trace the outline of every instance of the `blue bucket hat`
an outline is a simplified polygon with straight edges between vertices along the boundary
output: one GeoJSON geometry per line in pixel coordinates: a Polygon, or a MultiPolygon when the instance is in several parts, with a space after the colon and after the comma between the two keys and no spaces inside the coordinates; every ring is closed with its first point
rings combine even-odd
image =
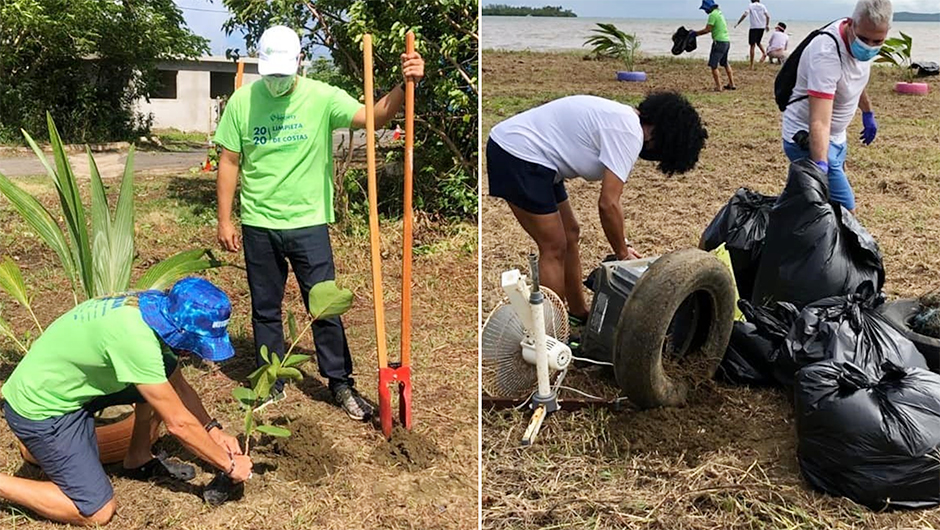
{"type": "Polygon", "coordinates": [[[708,12],[715,8],[717,4],[714,0],[702,0],[702,3],[699,9],[708,12]]]}
{"type": "Polygon", "coordinates": [[[138,305],[143,319],[158,335],[165,343],[175,350],[189,351],[208,361],[222,361],[230,358],[235,354],[226,328],[231,314],[231,304],[227,295],[221,290],[205,279],[194,277],[189,277],[178,281],[168,292],[149,290],[138,294],[138,305]]]}

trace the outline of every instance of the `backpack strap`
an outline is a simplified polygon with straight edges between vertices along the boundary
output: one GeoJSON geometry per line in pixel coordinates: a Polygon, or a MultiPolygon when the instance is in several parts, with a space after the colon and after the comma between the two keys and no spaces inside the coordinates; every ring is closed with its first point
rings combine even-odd
{"type": "MultiPolygon", "coordinates": [[[[813,31],[809,38],[811,40],[820,35],[825,35],[832,39],[836,46],[836,49],[841,66],[842,62],[842,58],[837,37],[831,33],[824,31],[826,27],[837,21],[833,21],[823,27],[813,31]]],[[[806,99],[810,96],[807,94],[788,101],[787,106],[793,103],[806,99]]]]}

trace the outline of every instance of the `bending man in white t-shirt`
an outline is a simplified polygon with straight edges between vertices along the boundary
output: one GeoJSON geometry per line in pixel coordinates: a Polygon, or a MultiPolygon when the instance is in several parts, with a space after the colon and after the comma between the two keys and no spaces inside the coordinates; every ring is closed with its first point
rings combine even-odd
{"type": "Polygon", "coordinates": [[[878,130],[866,89],[870,74],[871,62],[877,55],[889,31],[892,14],[891,0],[859,0],[852,17],[832,23],[824,30],[833,36],[818,35],[804,50],[799,62],[797,78],[789,104],[784,111],[782,131],[785,154],[792,161],[809,156],[828,175],[830,199],[853,211],[856,206],[854,194],[843,168],[847,152],[847,129],[858,108],[862,110],[863,129],[859,138],[866,146],[873,141],[878,130]]]}
{"type": "Polygon", "coordinates": [[[618,259],[631,259],[641,257],[625,238],[624,219],[620,201],[623,188],[638,157],[658,162],[658,169],[667,174],[682,173],[695,167],[707,135],[698,113],[684,97],[674,93],[650,94],[637,108],[594,96],[572,96],[559,99],[529,110],[499,123],[491,130],[486,150],[489,194],[506,200],[518,221],[538,245],[540,282],[566,300],[574,324],[582,323],[589,310],[582,289],[582,272],[579,250],[579,227],[564,187],[564,180],[577,177],[601,182],[598,210],[605,235],[618,259]]]}
{"type": "MultiPolygon", "coordinates": [[[[786,32],[786,24],[780,21],[776,26],[770,37],[768,42],[766,56],[770,58],[771,64],[776,59],[779,63],[783,63],[787,56],[786,50],[787,50],[789,38],[786,32]]],[[[761,61],[765,60],[762,57],[761,61]]]]}

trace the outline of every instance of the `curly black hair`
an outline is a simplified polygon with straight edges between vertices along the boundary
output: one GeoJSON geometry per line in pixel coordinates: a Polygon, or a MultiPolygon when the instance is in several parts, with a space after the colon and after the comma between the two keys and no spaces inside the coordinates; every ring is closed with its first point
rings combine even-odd
{"type": "Polygon", "coordinates": [[[652,125],[651,149],[654,154],[654,159],[659,161],[658,169],[665,174],[683,173],[694,168],[707,138],[708,134],[696,110],[687,99],[675,92],[659,92],[648,95],[637,108],[641,124],[652,125]]]}

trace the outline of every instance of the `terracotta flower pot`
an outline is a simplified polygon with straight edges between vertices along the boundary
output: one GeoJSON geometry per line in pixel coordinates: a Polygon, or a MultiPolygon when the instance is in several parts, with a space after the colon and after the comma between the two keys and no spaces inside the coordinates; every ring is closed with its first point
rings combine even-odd
{"type": "Polygon", "coordinates": [[[915,82],[911,83],[903,82],[899,82],[895,84],[895,91],[902,94],[921,95],[929,94],[929,85],[926,83],[921,83],[915,82]]]}
{"type": "MultiPolygon", "coordinates": [[[[100,461],[104,464],[111,464],[123,461],[129,447],[136,415],[132,411],[117,421],[110,423],[96,426],[95,430],[98,444],[100,461]]],[[[38,465],[38,463],[25,446],[17,440],[21,456],[28,462],[38,465]]],[[[151,443],[155,443],[158,436],[152,438],[151,443]]]]}

